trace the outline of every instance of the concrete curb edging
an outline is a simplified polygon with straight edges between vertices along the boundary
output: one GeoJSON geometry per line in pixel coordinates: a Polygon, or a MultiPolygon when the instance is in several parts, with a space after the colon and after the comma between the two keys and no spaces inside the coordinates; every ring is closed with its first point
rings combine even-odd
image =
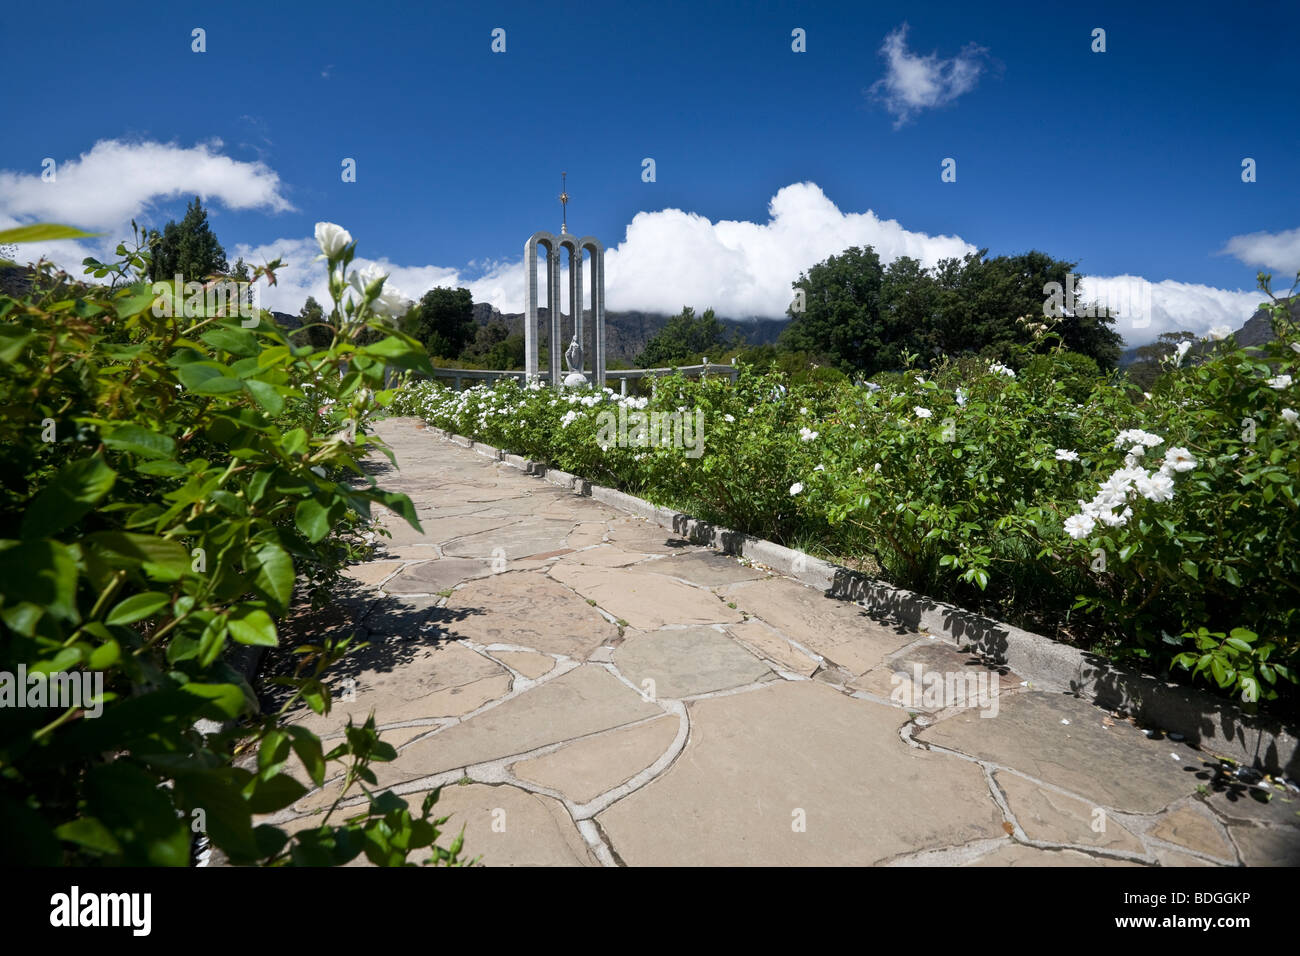
{"type": "Polygon", "coordinates": [[[433,426],[426,427],[438,437],[481,452],[529,474],[655,523],[692,542],[755,561],[839,600],[852,601],[871,613],[915,630],[933,634],[1004,664],[1040,689],[1068,693],[1184,738],[1201,749],[1274,774],[1300,780],[1300,733],[1277,720],[1243,713],[1232,702],[1147,674],[1120,669],[1098,656],[968,610],[867,577],[862,574],[778,544],[703,521],[612,488],[597,485],[539,462],[483,445],[433,426]]]}

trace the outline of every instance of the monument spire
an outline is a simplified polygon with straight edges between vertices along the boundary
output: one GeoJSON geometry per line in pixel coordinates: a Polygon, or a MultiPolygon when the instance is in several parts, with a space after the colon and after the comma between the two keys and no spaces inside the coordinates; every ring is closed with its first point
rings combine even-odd
{"type": "Polygon", "coordinates": [[[567,172],[562,172],[562,191],[559,197],[562,205],[562,224],[561,235],[567,234],[567,202],[570,200],[565,187],[565,183],[567,176],[567,172]]]}

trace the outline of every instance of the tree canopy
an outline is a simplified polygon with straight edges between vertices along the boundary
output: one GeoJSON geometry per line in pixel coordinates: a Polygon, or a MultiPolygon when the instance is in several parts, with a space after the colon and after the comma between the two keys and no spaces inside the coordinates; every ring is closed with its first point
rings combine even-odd
{"type": "Polygon", "coordinates": [[[186,215],[179,224],[173,220],[168,222],[161,234],[154,230],[150,238],[150,248],[153,256],[149,278],[153,282],[171,280],[178,274],[186,281],[203,281],[213,274],[226,275],[228,268],[225,252],[208,222],[207,211],[203,209],[200,198],[196,196],[188,205],[186,215]]]}
{"type": "Polygon", "coordinates": [[[430,355],[439,358],[455,358],[461,355],[467,345],[474,340],[476,329],[471,291],[465,288],[437,287],[426,292],[414,310],[413,325],[415,337],[424,343],[430,355]]]}
{"type": "Polygon", "coordinates": [[[684,307],[682,311],[669,319],[666,325],[648,341],[644,349],[636,359],[638,365],[645,368],[664,367],[685,362],[705,355],[710,351],[720,352],[733,346],[733,337],[716,317],[713,309],[707,309],[697,317],[692,307],[684,307]]]}
{"type": "MultiPolygon", "coordinates": [[[[803,311],[794,303],[789,311],[792,321],[782,335],[782,347],[820,356],[846,373],[870,374],[903,367],[905,352],[922,357],[975,354],[1005,359],[1011,345],[1028,341],[1031,333],[1019,320],[1025,317],[1042,321],[1047,282],[1065,283],[1076,265],[1035,251],[1023,255],[986,258],[986,250],[943,261],[929,270],[910,257],[901,257],[884,266],[873,247],[853,247],[810,268],[792,285],[803,292],[803,311]]],[[[1093,357],[1103,367],[1114,367],[1120,353],[1120,338],[1111,327],[1114,317],[1092,317],[1082,302],[1073,311],[1062,316],[1054,328],[1070,350],[1093,357]]]]}

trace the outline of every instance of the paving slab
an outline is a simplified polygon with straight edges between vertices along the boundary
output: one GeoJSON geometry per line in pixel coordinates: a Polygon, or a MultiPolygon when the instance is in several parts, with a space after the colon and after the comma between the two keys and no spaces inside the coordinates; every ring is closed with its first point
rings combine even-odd
{"type": "Polygon", "coordinates": [[[1155,838],[1210,856],[1230,862],[1236,861],[1234,849],[1221,831],[1221,827],[1206,809],[1192,805],[1178,808],[1163,814],[1149,832],[1155,838]]]}
{"type": "Polygon", "coordinates": [[[741,622],[742,614],[729,607],[711,592],[659,575],[640,573],[634,570],[565,564],[558,564],[550,569],[550,576],[570,587],[617,618],[638,629],[651,630],[670,624],[684,626],[717,623],[741,622]]]}
{"type": "Polygon", "coordinates": [[[611,731],[568,744],[551,754],[518,762],[511,768],[516,777],[562,793],[577,804],[586,803],[626,782],[649,767],[671,747],[679,730],[679,719],[669,715],[635,726],[611,731]]]}
{"type": "Polygon", "coordinates": [[[539,678],[552,670],[556,663],[555,659],[547,655],[533,652],[492,651],[491,655],[520,673],[525,677],[531,679],[539,678]]]}
{"type": "Polygon", "coordinates": [[[999,771],[994,776],[1007,801],[1009,808],[1028,838],[1033,841],[1098,847],[1139,856],[1146,856],[1142,841],[1101,808],[1092,806],[1085,801],[1056,792],[1017,775],[999,771]]]}
{"type": "Polygon", "coordinates": [[[920,742],[935,744],[1010,768],[1074,794],[1099,806],[1136,813],[1154,813],[1195,791],[1195,782],[1181,768],[1199,755],[1185,744],[1152,740],[1124,721],[1107,727],[1099,720],[1097,707],[1067,695],[1036,692],[1001,699],[998,716],[987,720],[968,710],[919,731],[915,736],[920,742]]]}
{"type": "Polygon", "coordinates": [[[435,593],[453,588],[465,581],[493,573],[493,562],[479,559],[445,558],[417,564],[409,564],[383,585],[384,593],[395,594],[435,593]]]}
{"type": "Polygon", "coordinates": [[[763,580],[740,583],[723,588],[721,593],[742,610],[768,623],[786,635],[854,675],[859,675],[882,662],[886,656],[916,639],[914,632],[901,633],[870,618],[860,606],[827,599],[821,592],[785,578],[772,577],[763,580]]]}
{"type": "Polygon", "coordinates": [[[908,851],[1002,836],[1002,819],[977,765],[909,747],[897,735],[905,715],[882,705],[850,698],[819,682],[779,682],[751,691],[689,703],[691,734],[684,751],[666,772],[597,815],[618,856],[628,865],[761,865],[778,866],[871,864],[908,851]]]}
{"type": "Polygon", "coordinates": [[[586,664],[550,680],[405,748],[400,760],[375,769],[382,786],[527,752],[551,744],[577,738],[662,714],[661,708],[642,700],[641,696],[598,665],[586,664]]]}
{"type": "Polygon", "coordinates": [[[628,628],[624,634],[624,641],[613,651],[613,659],[620,672],[638,688],[653,688],[653,697],[675,699],[743,686],[775,676],[765,663],[725,634],[708,627],[693,627],[683,629],[644,631],[628,628]]]}
{"type": "Polygon", "coordinates": [[[758,656],[771,662],[786,672],[806,677],[812,676],[821,666],[820,662],[794,646],[789,640],[765,623],[757,619],[752,619],[727,625],[725,630],[758,656]]]}
{"type": "Polygon", "coordinates": [[[516,519],[514,523],[445,541],[441,547],[445,555],[453,556],[517,559],[532,555],[563,550],[565,539],[574,526],[573,520],[529,518],[516,519]]]}
{"type": "Polygon", "coordinates": [[[608,639],[618,636],[618,628],[575,593],[541,572],[510,572],[472,581],[447,598],[446,611],[462,617],[446,626],[451,636],[473,640],[484,645],[496,643],[522,646],[547,654],[559,654],[582,659],[608,639]]]}
{"type": "Polygon", "coordinates": [[[698,586],[715,587],[745,581],[765,579],[766,573],[745,565],[733,557],[711,551],[693,551],[683,554],[677,554],[646,563],[638,570],[680,578],[698,586]]]}

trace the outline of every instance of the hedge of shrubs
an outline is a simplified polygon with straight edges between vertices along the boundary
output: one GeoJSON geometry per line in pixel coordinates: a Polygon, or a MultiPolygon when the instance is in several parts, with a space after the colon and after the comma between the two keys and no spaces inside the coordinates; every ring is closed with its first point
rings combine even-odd
{"type": "MultiPolygon", "coordinates": [[[[434,793],[416,811],[391,793],[375,794],[347,821],[329,813],[319,826],[292,834],[253,819],[288,806],[341,767],[349,797],[376,780],[370,765],[396,755],[377,735],[373,718],[332,747],[284,717],[294,706],[325,712],[331,703],[324,672],[348,650],[349,639],[294,648],[302,660],[279,712],[262,713],[252,689],[229,660],[232,646],[277,644],[277,622],[303,594],[298,575],[307,572],[325,590],[362,543],[359,535],[373,505],[390,507],[418,527],[410,501],[365,479],[358,461],[378,445],[366,427],[390,395],[383,390],[386,365],[430,370],[423,349],[392,324],[398,306],[378,275],[346,275],[356,247],[343,229],[323,223],[317,230],[335,294],[326,349],[294,345],[264,312],[250,317],[187,289],[158,292],[144,281],[148,252],[118,246],[119,263],[88,262],[87,271],[113,284],[83,285],[41,263],[22,294],[0,297],[0,678],[10,695],[0,709],[0,857],[7,863],[188,865],[200,832],[234,863],[331,865],[364,855],[377,864],[402,864],[412,851],[427,850],[433,862],[459,863],[460,841],[439,848],[434,793]]],[[[0,234],[0,242],[80,235],[60,227],[29,227],[0,234]]],[[[274,279],[275,262],[253,277],[274,279]]]]}
{"type": "Polygon", "coordinates": [[[785,375],[744,369],[734,387],[725,378],[661,379],[649,401],[591,389],[561,393],[507,381],[458,393],[424,380],[401,389],[390,409],[642,495],[705,520],[865,566],[894,583],[981,610],[1129,663],[1160,668],[1239,696],[1249,709],[1265,699],[1274,710],[1294,710],[1300,568],[1300,393],[1300,337],[1280,306],[1273,317],[1278,339],[1263,349],[1239,349],[1230,336],[1204,346],[1193,360],[1180,348],[1149,394],[1067,351],[1042,327],[1009,367],[969,358],[877,377],[874,382],[789,384],[785,375]],[[650,427],[637,432],[635,416],[658,412],[661,442],[650,427]],[[702,419],[702,442],[691,448],[696,410],[702,419]],[[672,442],[671,417],[691,425],[672,442]]]}

